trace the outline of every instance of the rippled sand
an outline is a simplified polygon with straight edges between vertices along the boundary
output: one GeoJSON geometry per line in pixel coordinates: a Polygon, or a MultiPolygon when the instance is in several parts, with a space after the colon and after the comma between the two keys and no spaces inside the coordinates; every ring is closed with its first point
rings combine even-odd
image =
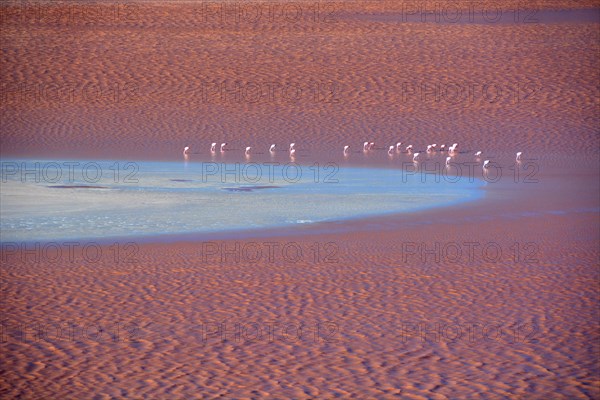
{"type": "MultiPolygon", "coordinates": [[[[99,247],[84,241],[69,254],[65,243],[25,253],[4,243],[1,254],[0,398],[434,398],[517,398],[552,399],[600,398],[599,248],[598,111],[598,24],[565,22],[548,24],[397,24],[379,21],[381,8],[394,11],[394,3],[351,3],[336,23],[201,24],[179,3],[166,8],[143,2],[131,20],[106,23],[42,23],[15,24],[2,15],[2,155],[27,156],[179,157],[183,145],[202,146],[226,140],[234,147],[296,141],[309,161],[311,152],[340,152],[343,142],[357,147],[367,137],[383,144],[408,139],[417,144],[457,141],[469,149],[481,149],[503,165],[510,165],[518,148],[538,165],[537,184],[507,181],[488,185],[484,201],[414,214],[303,228],[296,231],[221,241],[170,238],[170,242],[121,244],[99,247]],[[198,93],[203,81],[299,83],[309,94],[290,104],[276,97],[256,103],[211,97],[211,104],[198,93]],[[424,82],[523,87],[528,94],[516,102],[512,96],[492,104],[474,96],[473,102],[452,104],[405,91],[424,82]],[[13,85],[22,83],[72,90],[73,100],[61,101],[46,94],[37,100],[13,85]],[[316,99],[310,89],[315,79],[326,86],[334,81],[339,89],[316,99]],[[91,102],[91,92],[96,84],[105,96],[91,102]]],[[[545,3],[550,8],[597,6],[597,2],[555,2],[545,3]]]]}

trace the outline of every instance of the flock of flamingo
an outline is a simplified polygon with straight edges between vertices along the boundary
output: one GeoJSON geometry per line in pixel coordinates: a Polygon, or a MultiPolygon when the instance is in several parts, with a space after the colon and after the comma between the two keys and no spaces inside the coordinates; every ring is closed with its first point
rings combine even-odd
{"type": "MultiPolygon", "coordinates": [[[[448,166],[452,160],[452,159],[458,152],[458,143],[454,143],[446,149],[444,144],[440,145],[439,150],[437,148],[437,144],[433,144],[427,145],[426,152],[429,153],[434,153],[438,151],[441,153],[447,151],[446,164],[448,166]]],[[[399,142],[394,145],[390,145],[388,149],[388,154],[391,155],[402,152],[402,142],[399,142]]],[[[413,155],[413,162],[418,162],[418,159],[421,153],[417,152],[413,152],[413,145],[409,145],[405,147],[405,153],[413,155]]],[[[363,142],[363,152],[367,153],[375,149],[375,142],[363,142]]],[[[295,143],[291,143],[289,146],[289,153],[292,158],[296,152],[295,143]]],[[[344,157],[350,155],[350,146],[346,144],[343,148],[344,157]]],[[[229,149],[226,148],[227,144],[226,142],[220,144],[220,152],[223,153],[229,149]]],[[[217,143],[212,143],[210,149],[211,153],[216,153],[217,149],[217,143]]],[[[251,154],[252,146],[245,147],[245,154],[247,157],[251,154]]],[[[183,150],[184,157],[187,157],[190,151],[190,147],[186,146],[183,150]]],[[[274,154],[276,150],[276,144],[272,144],[269,149],[270,154],[274,154]]],[[[485,160],[483,163],[483,169],[488,169],[490,165],[490,160],[485,160]]],[[[521,158],[522,152],[516,152],[516,162],[520,162],[521,158]]],[[[477,151],[474,155],[477,159],[481,159],[482,151],[477,151]]]]}

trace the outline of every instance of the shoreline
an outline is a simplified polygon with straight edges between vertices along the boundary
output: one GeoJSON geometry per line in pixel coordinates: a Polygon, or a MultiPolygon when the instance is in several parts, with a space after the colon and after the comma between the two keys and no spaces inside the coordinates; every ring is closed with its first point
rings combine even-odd
{"type": "MultiPolygon", "coordinates": [[[[346,231],[369,231],[401,229],[405,226],[417,227],[422,225],[420,219],[431,222],[449,219],[443,215],[458,215],[457,222],[461,221],[460,214],[466,217],[473,212],[481,218],[485,219],[486,209],[497,207],[498,201],[495,197],[500,196],[500,203],[524,201],[531,198],[542,197],[550,198],[561,191],[552,191],[552,187],[559,187],[573,178],[572,174],[577,173],[578,187],[595,182],[594,174],[590,178],[580,166],[568,166],[568,157],[558,157],[564,160],[556,165],[552,162],[555,158],[550,156],[542,159],[536,158],[537,166],[532,176],[533,182],[527,182],[527,174],[515,175],[514,170],[508,172],[514,176],[503,176],[499,182],[492,182],[476,177],[481,183],[475,190],[482,193],[481,197],[474,199],[466,199],[446,205],[435,205],[422,209],[403,212],[387,212],[364,216],[356,216],[313,223],[207,232],[193,232],[85,238],[75,238],[60,240],[6,241],[2,243],[16,243],[20,245],[35,244],[43,246],[47,244],[74,241],[85,243],[93,243],[105,246],[117,243],[155,244],[168,243],[240,240],[249,240],[257,238],[305,238],[314,235],[333,235],[346,231]]],[[[540,215],[548,215],[564,213],[593,213],[598,211],[598,207],[589,202],[587,206],[566,207],[562,210],[558,207],[546,207],[535,212],[540,215]]],[[[439,174],[433,174],[417,170],[424,185],[435,185],[434,179],[441,179],[439,174]]],[[[385,168],[386,159],[369,165],[371,168],[408,171],[397,166],[385,168]]],[[[517,217],[519,212],[511,212],[510,207],[502,214],[496,211],[491,217],[504,218],[500,215],[517,217]]],[[[345,165],[352,168],[367,168],[363,159],[361,163],[345,165]]],[[[595,157],[585,158],[584,164],[593,163],[595,157]]],[[[85,159],[67,161],[86,161],[85,159]]],[[[107,160],[119,162],[123,160],[107,160]]],[[[513,169],[515,165],[506,169],[513,169]]],[[[311,165],[309,161],[306,166],[311,165]]]]}
{"type": "MultiPolygon", "coordinates": [[[[83,238],[69,238],[36,240],[2,240],[3,243],[33,244],[42,245],[60,242],[64,243],[75,240],[103,244],[136,242],[137,243],[153,243],[187,241],[191,240],[200,241],[215,238],[222,240],[233,238],[247,238],[271,236],[279,236],[286,237],[300,234],[304,236],[328,232],[330,233],[342,230],[346,227],[352,227],[370,221],[402,220],[408,218],[413,214],[421,214],[441,209],[450,210],[463,204],[476,202],[485,200],[487,182],[482,178],[476,176],[447,173],[445,169],[438,170],[435,176],[425,175],[412,163],[404,162],[403,167],[408,165],[414,169],[408,170],[400,167],[380,164],[368,165],[361,164],[357,165],[349,164],[340,168],[367,168],[375,171],[384,169],[390,171],[401,171],[398,176],[398,184],[403,185],[408,176],[421,174],[421,184],[417,180],[412,184],[418,186],[422,184],[432,187],[442,181],[442,175],[446,185],[453,184],[456,178],[469,181],[469,187],[465,189],[469,194],[458,200],[444,200],[439,203],[420,207],[414,206],[410,210],[402,211],[372,211],[367,214],[359,214],[338,218],[333,217],[323,221],[304,223],[290,223],[259,228],[238,228],[216,231],[194,231],[171,233],[155,233],[122,236],[118,235],[83,238]],[[428,183],[423,182],[424,178],[428,183]]],[[[25,163],[25,169],[30,171],[32,162],[38,163],[39,159],[10,159],[5,162],[18,162],[25,163]]],[[[54,164],[62,162],[70,165],[76,162],[83,163],[87,160],[53,160],[48,161],[54,164]]],[[[315,163],[297,163],[292,161],[291,163],[306,169],[314,167],[315,163]]],[[[114,162],[118,163],[123,160],[88,160],[95,163],[114,162]]],[[[243,186],[244,182],[239,182],[234,184],[243,186]]],[[[425,165],[432,160],[424,160],[425,165]]],[[[314,184],[326,184],[320,181],[314,184]]],[[[208,161],[198,161],[203,164],[208,161]]],[[[67,190],[71,186],[65,185],[67,190]]],[[[127,161],[134,163],[138,161],[127,161]]]]}
{"type": "MultiPolygon", "coordinates": [[[[562,165],[546,170],[540,168],[540,174],[535,176],[536,182],[523,182],[523,177],[519,176],[520,182],[512,181],[512,177],[503,181],[493,183],[482,180],[483,185],[474,190],[485,193],[479,198],[446,205],[437,205],[415,211],[379,213],[369,216],[355,216],[341,219],[312,223],[226,231],[204,232],[187,232],[181,233],[102,237],[78,239],[67,239],[58,241],[63,243],[75,240],[86,243],[96,243],[106,247],[112,244],[134,243],[143,245],[188,243],[193,242],[243,240],[247,241],[260,238],[274,239],[297,238],[307,238],[311,236],[324,236],[342,234],[348,231],[355,232],[406,230],[426,225],[439,223],[446,224],[463,222],[467,220],[484,221],[490,218],[502,219],[534,216],[589,213],[594,214],[600,210],[592,201],[564,208],[573,197],[561,190],[552,189],[566,184],[568,180],[576,182],[575,189],[595,182],[595,175],[589,176],[579,167],[565,171],[562,165]],[[520,208],[514,209],[513,204],[521,202],[526,203],[541,197],[551,199],[545,207],[541,202],[536,209],[520,208]],[[565,199],[560,202],[563,207],[551,207],[561,197],[552,197],[562,193],[565,199]],[[577,176],[573,176],[573,172],[578,172],[577,176]]],[[[37,243],[43,245],[57,241],[34,240],[32,241],[3,241],[7,243],[32,244],[37,243]]],[[[435,179],[435,175],[424,173],[421,179],[430,180],[435,179]]],[[[594,190],[593,186],[587,189],[591,194],[594,190]]],[[[372,168],[383,168],[379,165],[372,168]]],[[[398,168],[388,168],[394,170],[398,168]]]]}

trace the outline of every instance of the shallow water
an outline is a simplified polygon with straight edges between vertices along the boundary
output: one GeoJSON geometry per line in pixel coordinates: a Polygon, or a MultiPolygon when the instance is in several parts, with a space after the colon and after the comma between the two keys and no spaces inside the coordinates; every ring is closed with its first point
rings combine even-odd
{"type": "Polygon", "coordinates": [[[483,196],[483,180],[453,177],[423,183],[419,175],[396,169],[340,167],[336,163],[304,165],[294,163],[192,162],[161,162],[34,160],[5,160],[2,166],[1,216],[0,223],[2,241],[45,241],[88,238],[131,237],[168,234],[225,232],[311,224],[319,222],[351,219],[391,213],[403,213],[475,200],[483,196]]]}

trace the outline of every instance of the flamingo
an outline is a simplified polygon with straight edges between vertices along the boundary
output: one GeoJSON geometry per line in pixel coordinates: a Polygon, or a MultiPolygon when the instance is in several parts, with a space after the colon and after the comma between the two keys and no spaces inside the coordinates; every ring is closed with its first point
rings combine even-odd
{"type": "Polygon", "coordinates": [[[251,148],[249,145],[247,148],[246,146],[245,153],[247,155],[249,155],[251,148]]]}
{"type": "Polygon", "coordinates": [[[222,143],[220,147],[220,149],[221,153],[225,152],[225,146],[227,145],[226,141],[225,143],[222,143]]]}
{"type": "Polygon", "coordinates": [[[186,156],[187,156],[188,150],[190,149],[189,146],[185,146],[187,147],[184,147],[183,151],[183,155],[186,156]]]}
{"type": "Polygon", "coordinates": [[[452,159],[452,157],[448,156],[446,159],[446,166],[449,166],[450,162],[452,159]]]}
{"type": "Polygon", "coordinates": [[[295,143],[291,143],[289,149],[290,153],[291,152],[295,149],[295,143]]]}
{"type": "Polygon", "coordinates": [[[396,145],[396,151],[400,151],[401,150],[400,148],[402,144],[402,142],[398,142],[396,145]]]}
{"type": "Polygon", "coordinates": [[[296,149],[291,149],[290,152],[290,157],[293,158],[294,158],[296,151],[296,149]]]}
{"type": "Polygon", "coordinates": [[[521,159],[522,152],[517,152],[516,155],[516,160],[518,163],[521,159]]]}
{"type": "Polygon", "coordinates": [[[483,168],[486,169],[490,167],[488,166],[490,162],[490,160],[485,160],[483,164],[483,168]]]}
{"type": "Polygon", "coordinates": [[[406,152],[410,152],[412,150],[413,146],[411,145],[410,145],[406,147],[406,152]]]}
{"type": "Polygon", "coordinates": [[[428,144],[427,149],[426,151],[428,152],[432,152],[433,150],[433,145],[429,145],[428,144]]]}
{"type": "Polygon", "coordinates": [[[371,150],[374,148],[375,144],[374,142],[370,142],[369,145],[368,149],[371,150]]]}
{"type": "Polygon", "coordinates": [[[415,153],[413,156],[413,162],[417,162],[417,159],[420,153],[415,153]]]}
{"type": "Polygon", "coordinates": [[[369,142],[364,142],[363,145],[363,151],[367,152],[365,151],[369,150],[369,142]]]}
{"type": "Polygon", "coordinates": [[[445,150],[445,144],[442,144],[440,147],[440,152],[446,151],[445,150]]]}
{"type": "Polygon", "coordinates": [[[210,151],[213,153],[216,151],[216,147],[217,143],[213,143],[212,142],[210,151]]]}
{"type": "Polygon", "coordinates": [[[272,154],[275,150],[276,145],[274,144],[272,144],[269,149],[269,150],[272,154]]]}
{"type": "Polygon", "coordinates": [[[395,146],[391,145],[390,147],[389,145],[388,154],[392,155],[394,150],[395,146]]]}
{"type": "Polygon", "coordinates": [[[346,155],[349,153],[349,147],[347,144],[345,147],[344,145],[343,154],[346,155]]]}
{"type": "Polygon", "coordinates": [[[474,154],[476,157],[480,157],[482,153],[482,151],[479,151],[474,154]]]}

